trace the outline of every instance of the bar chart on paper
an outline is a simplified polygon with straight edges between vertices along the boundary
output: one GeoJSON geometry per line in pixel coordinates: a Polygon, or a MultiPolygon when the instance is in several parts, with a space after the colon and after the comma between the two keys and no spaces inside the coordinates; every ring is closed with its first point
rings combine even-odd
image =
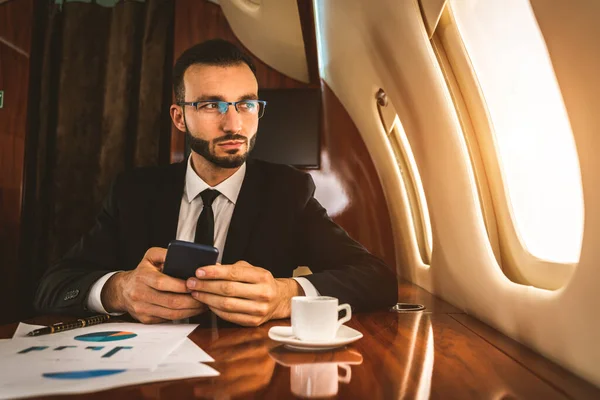
{"type": "Polygon", "coordinates": [[[168,324],[151,326],[133,323],[115,323],[93,326],[35,337],[24,336],[33,326],[24,326],[12,341],[0,344],[0,359],[12,363],[13,367],[26,369],[33,364],[43,368],[39,371],[45,373],[98,370],[114,370],[138,368],[153,369],[182,343],[195,326],[168,324]]]}
{"type": "Polygon", "coordinates": [[[219,372],[201,363],[215,361],[187,337],[196,326],[192,324],[181,324],[145,325],[133,323],[120,323],[115,322],[100,326],[93,326],[30,338],[26,333],[42,327],[20,323],[12,340],[0,341],[0,399],[13,399],[40,395],[82,393],[128,385],[176,379],[217,376],[219,372]]]}

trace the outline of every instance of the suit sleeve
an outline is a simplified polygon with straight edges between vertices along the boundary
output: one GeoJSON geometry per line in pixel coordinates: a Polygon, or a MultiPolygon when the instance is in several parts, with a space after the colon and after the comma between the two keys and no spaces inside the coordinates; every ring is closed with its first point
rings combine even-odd
{"type": "Polygon", "coordinates": [[[397,279],[395,273],[378,258],[371,254],[359,243],[354,240],[339,226],[329,218],[326,211],[313,196],[315,187],[311,177],[307,175],[310,196],[303,206],[299,220],[299,246],[298,251],[299,265],[308,265],[313,274],[304,277],[314,285],[321,295],[337,297],[341,303],[349,303],[353,309],[359,311],[391,306],[397,303],[397,279]]]}
{"type": "Polygon", "coordinates": [[[94,283],[104,275],[115,270],[118,261],[118,239],[119,235],[118,208],[117,202],[119,187],[119,179],[112,186],[92,229],[86,234],[68,251],[66,255],[47,270],[41,279],[34,300],[34,306],[38,312],[83,315],[92,313],[86,306],[86,301],[89,292],[94,283]]]}

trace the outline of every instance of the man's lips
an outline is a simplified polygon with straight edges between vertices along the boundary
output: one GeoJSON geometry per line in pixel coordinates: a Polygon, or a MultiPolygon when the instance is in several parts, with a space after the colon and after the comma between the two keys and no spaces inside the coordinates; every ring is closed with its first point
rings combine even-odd
{"type": "Polygon", "coordinates": [[[242,146],[245,142],[243,141],[226,141],[228,142],[223,142],[218,144],[218,146],[221,146],[222,148],[229,149],[236,149],[242,146]]]}

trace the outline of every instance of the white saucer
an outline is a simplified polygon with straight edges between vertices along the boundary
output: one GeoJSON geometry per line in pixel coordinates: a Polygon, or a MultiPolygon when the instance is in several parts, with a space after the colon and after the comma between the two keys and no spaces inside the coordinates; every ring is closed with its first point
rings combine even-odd
{"type": "Polygon", "coordinates": [[[303,341],[295,337],[293,334],[291,326],[275,326],[270,329],[268,333],[270,339],[282,343],[289,349],[304,351],[322,351],[334,349],[351,343],[363,337],[363,334],[356,330],[342,324],[337,333],[336,337],[332,340],[322,342],[308,341],[303,341]]]}

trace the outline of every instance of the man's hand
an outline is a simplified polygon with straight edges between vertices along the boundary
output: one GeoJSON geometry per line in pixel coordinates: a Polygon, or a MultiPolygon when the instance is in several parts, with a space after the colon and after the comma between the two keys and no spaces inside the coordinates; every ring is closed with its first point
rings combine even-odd
{"type": "Polygon", "coordinates": [[[244,326],[257,326],[271,319],[288,318],[291,312],[291,300],[293,296],[303,295],[303,291],[299,284],[293,279],[275,279],[269,271],[252,265],[244,261],[240,261],[232,265],[214,265],[202,267],[196,270],[196,278],[189,278],[186,285],[192,292],[192,296],[198,301],[207,305],[215,314],[224,319],[244,326]]]}
{"type": "Polygon", "coordinates": [[[108,312],[127,312],[133,317],[143,323],[155,323],[186,318],[199,314],[207,310],[206,306],[190,296],[189,291],[186,287],[186,282],[166,275],[161,272],[164,264],[167,250],[163,248],[150,248],[135,270],[117,273],[110,278],[103,287],[101,295],[102,304],[108,312]]]}

